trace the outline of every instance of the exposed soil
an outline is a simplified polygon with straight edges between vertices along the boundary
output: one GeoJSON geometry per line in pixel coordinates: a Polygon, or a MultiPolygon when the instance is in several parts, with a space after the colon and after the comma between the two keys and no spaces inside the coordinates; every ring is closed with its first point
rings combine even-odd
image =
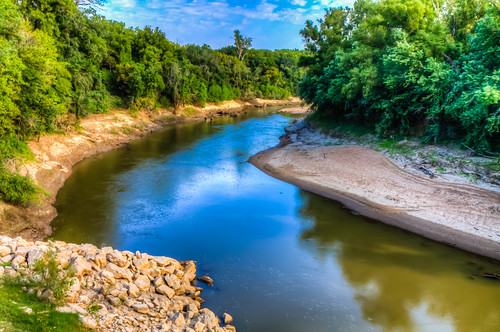
{"type": "Polygon", "coordinates": [[[11,169],[23,175],[29,175],[37,181],[41,188],[45,189],[49,195],[43,198],[39,205],[33,204],[27,207],[19,207],[0,202],[0,234],[11,236],[21,236],[26,239],[39,240],[48,237],[51,233],[50,222],[57,216],[57,212],[53,206],[57,193],[71,173],[72,166],[87,157],[123,146],[129,142],[161,128],[168,124],[178,123],[186,121],[209,121],[215,117],[226,114],[236,114],[249,107],[266,107],[301,104],[297,97],[288,100],[269,100],[257,99],[250,102],[246,101],[229,101],[218,104],[209,104],[204,108],[188,106],[176,111],[161,109],[157,111],[142,111],[132,116],[127,110],[114,110],[107,114],[95,114],[82,119],[79,126],[61,135],[56,134],[42,135],[39,139],[29,142],[29,147],[35,157],[35,161],[18,160],[16,165],[11,165],[11,169]]]}
{"type": "Polygon", "coordinates": [[[429,238],[485,256],[500,259],[500,193],[475,186],[456,182],[435,176],[431,177],[421,172],[410,172],[397,165],[382,153],[369,148],[356,145],[325,146],[314,142],[313,131],[301,121],[286,129],[287,135],[282,136],[280,146],[261,152],[250,158],[250,162],[268,174],[304,189],[339,201],[351,209],[361,214],[410,231],[429,238]]]}

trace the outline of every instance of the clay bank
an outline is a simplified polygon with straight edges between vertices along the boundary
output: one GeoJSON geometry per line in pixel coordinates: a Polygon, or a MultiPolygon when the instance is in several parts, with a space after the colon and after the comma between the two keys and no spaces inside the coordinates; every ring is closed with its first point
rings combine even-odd
{"type": "Polygon", "coordinates": [[[305,143],[301,138],[303,132],[310,131],[303,120],[285,129],[287,134],[281,137],[281,145],[259,153],[251,158],[250,162],[268,174],[306,190],[341,202],[349,208],[361,214],[410,231],[431,239],[478,254],[500,260],[500,192],[486,190],[470,185],[445,181],[409,172],[399,167],[388,158],[381,153],[364,147],[352,145],[344,146],[324,146],[305,143]]]}

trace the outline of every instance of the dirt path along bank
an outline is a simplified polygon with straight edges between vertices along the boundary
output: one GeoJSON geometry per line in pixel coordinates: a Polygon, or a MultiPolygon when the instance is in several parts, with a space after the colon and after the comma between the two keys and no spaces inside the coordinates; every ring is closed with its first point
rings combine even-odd
{"type": "Polygon", "coordinates": [[[249,162],[270,175],[309,191],[341,202],[349,208],[361,214],[410,231],[425,237],[478,254],[500,260],[500,194],[470,185],[446,182],[407,172],[399,167],[381,153],[361,146],[336,146],[330,147],[305,145],[297,139],[297,133],[303,125],[297,125],[287,128],[288,134],[282,137],[280,146],[261,152],[250,158],[249,162]]]}

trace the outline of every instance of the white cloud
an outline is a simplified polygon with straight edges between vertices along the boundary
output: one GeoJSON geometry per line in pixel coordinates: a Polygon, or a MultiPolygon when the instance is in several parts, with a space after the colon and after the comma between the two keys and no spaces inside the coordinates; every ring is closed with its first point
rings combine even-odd
{"type": "Polygon", "coordinates": [[[293,5],[300,6],[304,6],[308,3],[307,2],[306,0],[290,0],[290,3],[293,5]]]}

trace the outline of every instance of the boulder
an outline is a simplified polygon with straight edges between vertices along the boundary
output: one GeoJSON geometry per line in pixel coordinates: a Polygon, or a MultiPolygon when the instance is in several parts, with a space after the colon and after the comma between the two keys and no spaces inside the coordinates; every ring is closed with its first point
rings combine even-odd
{"type": "Polygon", "coordinates": [[[108,261],[120,267],[124,267],[128,264],[128,260],[125,259],[122,254],[118,250],[114,250],[106,255],[108,261]]]}
{"type": "Polygon", "coordinates": [[[206,275],[205,276],[201,276],[197,278],[197,280],[204,283],[210,285],[208,286],[213,286],[213,279],[206,275]]]}
{"type": "Polygon", "coordinates": [[[42,259],[43,255],[44,255],[44,251],[40,249],[36,248],[29,250],[27,257],[27,263],[29,267],[33,266],[36,261],[42,259]]]}
{"type": "Polygon", "coordinates": [[[135,281],[134,282],[134,283],[139,289],[144,291],[150,288],[150,281],[148,277],[143,275],[139,275],[135,281]]]}
{"type": "Polygon", "coordinates": [[[141,258],[137,259],[133,259],[133,263],[136,268],[140,271],[141,270],[145,270],[149,268],[149,262],[147,258],[141,258]]]}
{"type": "Polygon", "coordinates": [[[0,246],[0,257],[4,257],[11,254],[12,252],[11,253],[11,248],[6,246],[0,246]]]}
{"type": "Polygon", "coordinates": [[[172,321],[174,325],[180,328],[184,328],[186,326],[186,322],[184,317],[182,313],[178,312],[176,312],[172,318],[172,321]]]}
{"type": "Polygon", "coordinates": [[[75,272],[75,276],[79,278],[80,280],[84,275],[88,275],[92,272],[92,268],[91,264],[82,257],[80,256],[79,256],[70,263],[73,267],[75,272]]]}
{"type": "Polygon", "coordinates": [[[139,289],[134,283],[130,283],[128,286],[128,293],[131,298],[137,298],[139,295],[140,291],[139,289]]]}
{"type": "Polygon", "coordinates": [[[175,294],[175,291],[171,288],[166,285],[163,284],[158,287],[156,287],[156,292],[163,295],[167,296],[170,300],[175,294]]]}
{"type": "Polygon", "coordinates": [[[103,252],[101,252],[97,254],[92,260],[100,269],[104,268],[107,264],[107,258],[105,253],[103,252]]]}
{"type": "Polygon", "coordinates": [[[135,311],[139,313],[146,314],[150,311],[148,310],[150,310],[148,305],[143,303],[138,304],[138,303],[134,304],[130,307],[135,311]]]}

